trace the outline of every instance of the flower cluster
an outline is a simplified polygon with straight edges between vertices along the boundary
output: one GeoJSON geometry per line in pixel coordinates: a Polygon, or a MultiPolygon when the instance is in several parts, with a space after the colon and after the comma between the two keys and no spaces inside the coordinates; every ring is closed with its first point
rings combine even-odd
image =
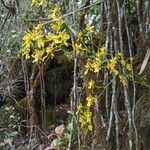
{"type": "Polygon", "coordinates": [[[86,98],[85,99],[84,105],[80,102],[77,107],[77,113],[79,118],[79,122],[82,128],[89,131],[92,131],[93,128],[92,123],[93,112],[92,111],[94,105],[97,98],[94,93],[94,92],[97,88],[96,83],[96,79],[95,81],[93,75],[94,76],[98,75],[102,69],[103,68],[107,69],[109,72],[109,73],[114,75],[117,76],[121,84],[124,86],[126,85],[126,79],[119,70],[119,66],[124,67],[127,71],[131,71],[131,64],[126,60],[124,60],[121,54],[122,53],[117,53],[116,56],[111,58],[112,59],[104,60],[110,55],[106,53],[105,47],[100,47],[95,54],[88,58],[86,63],[83,68],[84,68],[84,75],[88,77],[88,81],[86,82],[86,86],[88,90],[88,93],[86,98]],[[92,73],[93,76],[91,76],[92,73]]]}
{"type": "Polygon", "coordinates": [[[99,49],[98,49],[97,53],[95,55],[94,59],[92,58],[93,59],[90,58],[88,59],[86,64],[85,67],[84,73],[85,75],[90,71],[96,73],[100,73],[98,72],[102,69],[102,65],[104,62],[103,58],[106,52],[105,53],[105,48],[103,47],[99,49]]]}
{"type": "Polygon", "coordinates": [[[64,23],[63,20],[59,19],[56,13],[61,9],[55,8],[52,11],[52,16],[54,20],[54,22],[50,24],[50,28],[53,32],[44,33],[44,28],[42,23],[40,23],[31,30],[28,30],[25,34],[23,38],[23,42],[22,46],[23,48],[22,52],[23,56],[25,56],[26,59],[30,59],[32,58],[33,63],[43,61],[47,58],[53,58],[55,52],[61,50],[61,47],[64,46],[68,46],[68,41],[70,37],[70,36],[63,27],[62,27],[64,23]]]}
{"type": "Polygon", "coordinates": [[[88,24],[87,23],[84,31],[86,33],[84,33],[81,31],[78,33],[76,41],[72,43],[72,46],[74,50],[75,50],[77,54],[81,54],[86,51],[89,49],[85,46],[86,41],[85,43],[85,39],[87,38],[87,34],[89,38],[89,34],[90,35],[94,32],[93,28],[94,30],[94,27],[88,24]]]}
{"type": "MultiPolygon", "coordinates": [[[[96,97],[93,93],[94,89],[96,88],[96,84],[94,80],[91,78],[87,81],[86,85],[89,92],[88,93],[87,97],[85,98],[85,102],[86,102],[84,106],[80,102],[77,108],[77,113],[79,117],[79,120],[81,127],[87,130],[92,131],[93,128],[92,123],[92,118],[93,114],[91,110],[92,110],[95,102],[97,98],[96,97]]],[[[94,57],[89,58],[86,63],[84,67],[84,75],[87,76],[91,73],[98,74],[100,70],[101,70],[104,65],[103,66],[104,61],[104,57],[106,53],[105,49],[106,48],[102,47],[98,49],[94,56],[94,57]]],[[[93,30],[89,27],[88,26],[89,30],[93,30]]]]}
{"type": "Polygon", "coordinates": [[[92,131],[93,127],[91,121],[92,116],[92,112],[90,110],[86,109],[80,116],[79,121],[81,125],[81,128],[84,128],[90,130],[88,131],[92,131]]]}
{"type": "Polygon", "coordinates": [[[36,7],[41,6],[42,6],[42,5],[47,3],[47,0],[32,0],[32,2],[31,6],[38,6],[36,7]]]}
{"type": "Polygon", "coordinates": [[[106,65],[107,69],[111,72],[109,73],[113,73],[117,75],[119,73],[117,69],[116,70],[117,60],[116,58],[111,58],[113,59],[109,60],[107,66],[106,65]]]}
{"type": "Polygon", "coordinates": [[[79,122],[82,128],[86,129],[87,130],[92,131],[93,128],[92,123],[92,118],[93,114],[91,110],[91,109],[93,106],[96,100],[96,97],[91,94],[95,87],[95,81],[92,79],[90,79],[87,84],[87,88],[89,89],[89,93],[86,98],[85,100],[86,104],[87,105],[83,106],[82,103],[79,103],[77,107],[77,113],[79,117],[79,122]]]}
{"type": "Polygon", "coordinates": [[[59,15],[60,17],[61,12],[61,8],[59,6],[55,6],[54,8],[49,11],[49,13],[48,18],[51,19],[58,19],[59,15]]]}
{"type": "Polygon", "coordinates": [[[127,71],[131,71],[131,63],[128,63],[127,60],[124,60],[121,54],[122,53],[117,53],[116,56],[111,59],[107,61],[107,66],[106,67],[109,71],[111,75],[112,73],[116,75],[118,75],[119,79],[123,86],[127,85],[126,84],[126,80],[124,76],[119,72],[118,65],[122,65],[122,67],[124,67],[127,71]]]}
{"type": "Polygon", "coordinates": [[[83,128],[87,130],[92,131],[93,128],[92,123],[92,114],[93,116],[91,109],[92,105],[93,106],[96,99],[97,98],[93,97],[90,93],[86,98],[86,106],[83,106],[82,103],[79,103],[77,107],[77,114],[79,117],[79,122],[81,126],[81,128],[83,128]]]}

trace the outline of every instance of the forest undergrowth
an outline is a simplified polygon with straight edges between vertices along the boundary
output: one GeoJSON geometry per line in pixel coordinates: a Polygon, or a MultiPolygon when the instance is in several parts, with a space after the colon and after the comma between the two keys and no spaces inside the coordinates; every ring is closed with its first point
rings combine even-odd
{"type": "Polygon", "coordinates": [[[48,150],[52,149],[61,150],[126,150],[148,150],[150,146],[149,140],[150,136],[150,63],[150,2],[147,0],[64,0],[57,1],[53,0],[9,0],[7,1],[1,0],[0,9],[1,12],[0,17],[0,85],[0,149],[21,150],[48,150]]]}

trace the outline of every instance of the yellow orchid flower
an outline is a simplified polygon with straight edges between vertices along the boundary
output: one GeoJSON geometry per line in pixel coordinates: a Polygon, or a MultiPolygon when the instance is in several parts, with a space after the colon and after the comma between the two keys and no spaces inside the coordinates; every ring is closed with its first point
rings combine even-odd
{"type": "Polygon", "coordinates": [[[87,24],[85,29],[86,29],[88,33],[93,33],[94,31],[94,29],[93,31],[94,27],[88,24],[87,24]]]}

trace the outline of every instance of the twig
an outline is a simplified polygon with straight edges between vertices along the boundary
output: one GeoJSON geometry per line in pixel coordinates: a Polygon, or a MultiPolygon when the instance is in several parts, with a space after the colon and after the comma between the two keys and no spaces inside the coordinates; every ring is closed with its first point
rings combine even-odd
{"type": "MultiPolygon", "coordinates": [[[[82,11],[88,8],[90,8],[103,2],[105,1],[102,0],[100,1],[98,1],[91,4],[87,6],[79,8],[79,9],[72,11],[59,17],[61,19],[74,14],[78,12],[82,11]]],[[[24,18],[21,18],[24,20],[30,22],[46,21],[47,22],[43,23],[44,25],[54,22],[54,20],[46,18],[37,19],[33,19],[29,20],[24,18]]]]}

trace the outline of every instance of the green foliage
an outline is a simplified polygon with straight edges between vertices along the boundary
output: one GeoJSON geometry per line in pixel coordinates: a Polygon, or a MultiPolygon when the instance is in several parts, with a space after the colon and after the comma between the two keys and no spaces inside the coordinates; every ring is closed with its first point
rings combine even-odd
{"type": "Polygon", "coordinates": [[[15,113],[15,108],[11,106],[5,106],[0,108],[0,128],[1,126],[0,131],[0,149],[11,148],[11,145],[13,148],[13,143],[15,142],[19,135],[21,131],[21,120],[20,116],[16,111],[15,113]]]}

